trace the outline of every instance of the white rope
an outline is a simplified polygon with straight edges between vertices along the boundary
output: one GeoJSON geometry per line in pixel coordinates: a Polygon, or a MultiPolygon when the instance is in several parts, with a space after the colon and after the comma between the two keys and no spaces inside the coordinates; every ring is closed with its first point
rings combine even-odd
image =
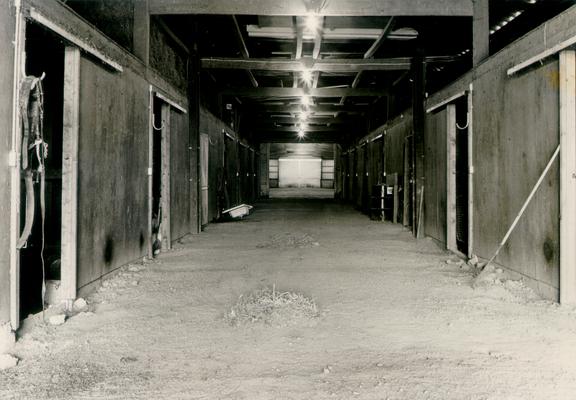
{"type": "Polygon", "coordinates": [[[156,127],[154,122],[155,116],[155,114],[153,114],[152,123],[153,129],[159,131],[163,129],[164,129],[165,125],[164,122],[163,124],[162,122],[160,127],[156,127]]]}
{"type": "Polygon", "coordinates": [[[464,130],[468,128],[470,123],[470,116],[468,112],[467,115],[466,125],[463,127],[461,127],[456,121],[456,127],[460,130],[464,130]]]}

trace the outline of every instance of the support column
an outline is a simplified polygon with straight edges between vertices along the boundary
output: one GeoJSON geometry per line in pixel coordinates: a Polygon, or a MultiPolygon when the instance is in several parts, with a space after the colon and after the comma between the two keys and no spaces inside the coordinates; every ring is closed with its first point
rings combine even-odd
{"type": "Polygon", "coordinates": [[[447,183],[446,210],[446,246],[448,250],[457,251],[456,234],[456,132],[456,106],[453,104],[449,104],[446,109],[447,127],[447,166],[446,175],[447,183]]]}
{"type": "Polygon", "coordinates": [[[269,196],[270,185],[269,184],[269,170],[270,148],[270,144],[266,143],[262,143],[260,146],[260,191],[259,196],[263,198],[268,198],[269,196]]]}
{"type": "Polygon", "coordinates": [[[133,38],[133,52],[139,59],[143,61],[147,67],[149,63],[150,33],[150,27],[149,2],[148,0],[135,0],[134,5],[134,15],[133,38]]]}
{"type": "Polygon", "coordinates": [[[560,54],[560,181],[560,303],[568,305],[576,305],[576,165],[576,54],[574,50],[564,50],[560,54]]]}
{"type": "MultiPolygon", "coordinates": [[[[11,137],[11,141],[3,140],[0,144],[0,151],[9,155],[7,163],[0,166],[0,186],[6,189],[1,191],[0,198],[3,204],[9,204],[9,213],[0,211],[0,223],[5,227],[10,226],[9,230],[5,229],[0,235],[0,329],[8,329],[1,326],[5,321],[10,320],[10,327],[12,331],[17,331],[20,323],[20,253],[16,245],[20,235],[21,177],[20,165],[21,149],[21,123],[19,109],[19,83],[25,72],[25,40],[26,22],[19,2],[10,2],[11,6],[5,6],[0,13],[0,53],[5,56],[0,58],[0,71],[4,71],[0,77],[0,88],[5,94],[0,102],[0,129],[11,137]],[[6,168],[9,163],[10,169],[6,168]]],[[[0,331],[0,348],[3,335],[0,331]]],[[[9,331],[7,337],[14,336],[9,331]]]]}
{"type": "Polygon", "coordinates": [[[192,43],[190,47],[192,49],[188,65],[188,74],[189,126],[189,149],[190,155],[189,159],[190,165],[189,169],[190,189],[189,197],[190,211],[190,233],[200,233],[201,229],[201,219],[199,195],[201,190],[199,177],[200,169],[200,159],[199,155],[200,149],[200,60],[198,54],[198,47],[197,43],[198,31],[197,21],[194,21],[192,43]]]}
{"type": "Polygon", "coordinates": [[[67,303],[67,307],[71,310],[72,302],[76,299],[77,291],[77,227],[78,205],[78,161],[80,94],[80,66],[81,56],[78,47],[65,47],[64,66],[63,139],[62,166],[62,189],[61,254],[61,271],[62,295],[67,303]]]}
{"type": "Polygon", "coordinates": [[[489,56],[489,38],[490,34],[489,15],[489,0],[473,0],[473,66],[477,65],[489,56]]]}
{"type": "Polygon", "coordinates": [[[425,180],[424,167],[424,141],[425,119],[425,109],[424,105],[425,97],[425,80],[426,70],[423,56],[420,54],[413,58],[412,63],[413,94],[412,98],[413,120],[413,135],[412,150],[413,160],[412,177],[413,193],[412,200],[413,222],[412,230],[414,235],[418,238],[423,236],[424,227],[421,218],[423,214],[423,193],[425,180]]]}

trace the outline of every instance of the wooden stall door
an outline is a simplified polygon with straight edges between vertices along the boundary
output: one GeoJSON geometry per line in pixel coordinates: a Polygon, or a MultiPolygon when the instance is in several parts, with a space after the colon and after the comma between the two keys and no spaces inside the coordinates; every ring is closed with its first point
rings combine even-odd
{"type": "Polygon", "coordinates": [[[201,151],[200,155],[201,173],[201,202],[202,222],[202,226],[206,226],[208,224],[209,212],[209,181],[208,177],[209,171],[209,136],[206,134],[201,134],[201,151]]]}

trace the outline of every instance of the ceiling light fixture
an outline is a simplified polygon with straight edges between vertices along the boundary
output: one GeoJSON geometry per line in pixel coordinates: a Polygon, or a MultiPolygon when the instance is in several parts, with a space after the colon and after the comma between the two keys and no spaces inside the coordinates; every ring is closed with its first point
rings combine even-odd
{"type": "Polygon", "coordinates": [[[309,86],[312,82],[313,78],[312,73],[309,69],[306,69],[302,71],[301,76],[303,82],[304,82],[309,86]]]}
{"type": "Polygon", "coordinates": [[[314,15],[308,15],[305,21],[305,25],[306,29],[310,32],[316,32],[320,27],[320,19],[318,16],[314,15]]]}
{"type": "Polygon", "coordinates": [[[298,124],[297,126],[298,128],[297,135],[300,139],[304,138],[306,134],[305,129],[305,124],[298,124]]]}

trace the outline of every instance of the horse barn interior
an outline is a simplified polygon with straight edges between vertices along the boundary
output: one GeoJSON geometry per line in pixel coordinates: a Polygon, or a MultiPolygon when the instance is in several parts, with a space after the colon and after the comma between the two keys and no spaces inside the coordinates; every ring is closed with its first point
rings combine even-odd
{"type": "Polygon", "coordinates": [[[576,0],[5,0],[0,11],[0,387],[1,399],[571,399],[576,391],[576,0]]]}

